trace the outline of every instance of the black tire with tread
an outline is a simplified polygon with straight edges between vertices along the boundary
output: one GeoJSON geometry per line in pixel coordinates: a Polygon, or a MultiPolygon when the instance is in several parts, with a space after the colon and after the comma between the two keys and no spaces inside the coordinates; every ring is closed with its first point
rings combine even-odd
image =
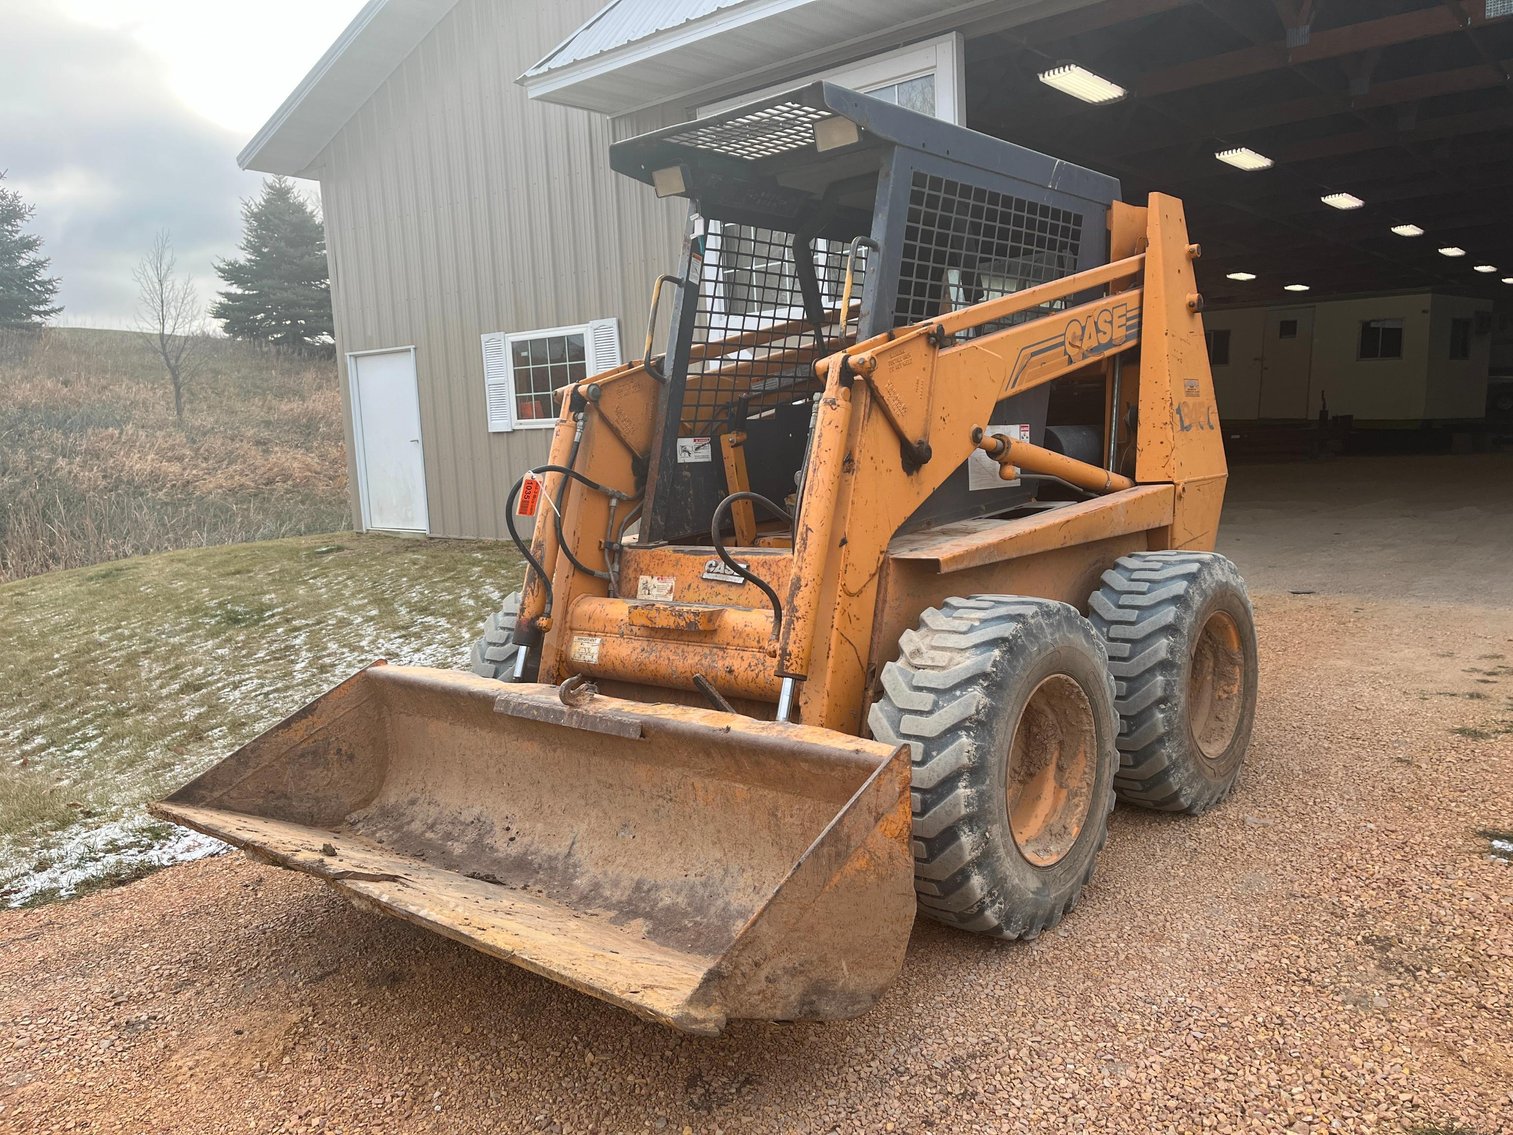
{"type": "Polygon", "coordinates": [[[1118,746],[1122,762],[1114,784],[1121,800],[1155,810],[1200,814],[1224,800],[1236,785],[1251,732],[1256,701],[1257,659],[1253,613],[1243,579],[1230,559],[1213,552],[1159,551],[1123,556],[1102,577],[1102,587],[1090,597],[1090,619],[1105,641],[1117,692],[1116,704],[1121,722],[1118,746]],[[1218,757],[1205,756],[1193,736],[1189,697],[1194,648],[1204,624],[1218,610],[1228,614],[1238,630],[1244,662],[1238,714],[1232,738],[1218,757]]]}
{"type": "Polygon", "coordinates": [[[900,637],[901,658],[883,668],[883,694],[870,709],[869,726],[875,739],[910,746],[916,891],[922,914],[947,924],[998,938],[1032,938],[1060,921],[1075,905],[1106,839],[1108,815],[1114,803],[1112,779],[1116,764],[1114,692],[1101,639],[1073,606],[1048,600],[1010,596],[953,598],[922,613],[918,627],[900,637]],[[1010,828],[1005,788],[1010,747],[1027,699],[1047,676],[1070,675],[1085,695],[1095,728],[1094,774],[1085,816],[1073,843],[1057,862],[1040,867],[1023,857],[1010,828]]]}
{"type": "Polygon", "coordinates": [[[521,598],[521,592],[514,592],[505,598],[499,610],[490,615],[484,626],[482,635],[473,645],[470,657],[470,669],[480,676],[513,682],[515,659],[519,649],[513,639],[521,598]]]}

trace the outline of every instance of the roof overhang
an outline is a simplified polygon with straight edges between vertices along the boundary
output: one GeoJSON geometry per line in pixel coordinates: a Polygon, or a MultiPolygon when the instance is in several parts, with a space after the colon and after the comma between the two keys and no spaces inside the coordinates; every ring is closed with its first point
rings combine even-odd
{"type": "Polygon", "coordinates": [[[264,173],[308,177],[317,173],[312,167],[330,141],[396,68],[455,5],[458,0],[370,0],[237,157],[239,167],[264,173]]]}
{"type": "Polygon", "coordinates": [[[810,73],[827,65],[951,30],[969,32],[997,30],[1101,2],[1097,0],[969,0],[923,5],[916,0],[727,0],[699,0],[632,6],[629,0],[616,0],[518,79],[531,98],[611,114],[621,114],[673,100],[707,101],[782,70],[785,77],[810,73]]]}

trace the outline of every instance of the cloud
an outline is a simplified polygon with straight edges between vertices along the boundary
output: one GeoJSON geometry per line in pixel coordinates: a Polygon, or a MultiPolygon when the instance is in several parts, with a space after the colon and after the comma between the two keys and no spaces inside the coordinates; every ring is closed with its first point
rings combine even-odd
{"type": "MultiPolygon", "coordinates": [[[[44,239],[52,274],[61,278],[65,323],[104,326],[129,326],[137,303],[131,273],[160,228],[171,231],[180,269],[191,272],[208,302],[218,283],[211,270],[213,257],[233,254],[240,234],[239,199],[256,194],[261,178],[238,170],[234,157],[246,138],[199,115],[170,90],[160,62],[125,31],[75,22],[49,5],[0,1],[6,32],[0,39],[0,170],[7,171],[6,183],[37,208],[30,228],[44,239]]],[[[215,44],[206,50],[227,50],[229,45],[215,44]]]]}

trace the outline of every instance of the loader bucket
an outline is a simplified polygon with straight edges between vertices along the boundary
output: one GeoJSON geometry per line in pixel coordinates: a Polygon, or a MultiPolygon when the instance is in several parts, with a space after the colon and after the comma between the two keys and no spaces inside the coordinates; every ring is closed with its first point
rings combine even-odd
{"type": "Polygon", "coordinates": [[[728,1018],[827,1019],[858,1015],[873,1005],[900,970],[914,914],[907,750],[830,731],[687,707],[592,696],[583,706],[566,706],[552,685],[510,685],[460,672],[377,664],[361,671],[151,808],[156,815],[240,846],[261,860],[321,877],[362,906],[397,916],[642,1015],[692,1033],[717,1034],[728,1018]]]}

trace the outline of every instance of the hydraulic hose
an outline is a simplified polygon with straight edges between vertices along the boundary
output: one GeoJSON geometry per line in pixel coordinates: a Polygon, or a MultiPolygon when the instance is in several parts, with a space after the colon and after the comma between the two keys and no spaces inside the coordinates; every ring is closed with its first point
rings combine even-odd
{"type": "Polygon", "coordinates": [[[591,489],[609,497],[623,501],[635,499],[632,495],[624,493],[594,481],[575,470],[567,467],[551,464],[546,464],[529,469],[529,474],[539,474],[553,472],[563,474],[576,480],[591,489]]]}
{"type": "MultiPolygon", "coordinates": [[[[548,464],[533,468],[515,482],[508,494],[505,513],[505,522],[508,533],[530,569],[539,576],[546,594],[543,616],[550,616],[553,608],[554,595],[550,576],[532,553],[529,546],[520,535],[515,524],[515,503],[526,476],[555,472],[576,480],[593,490],[617,500],[630,500],[635,498],[593,481],[575,470],[559,465],[548,464]]],[[[578,570],[603,578],[603,573],[594,572],[578,563],[561,539],[560,509],[557,529],[559,546],[578,570]]]]}
{"type": "MultiPolygon", "coordinates": [[[[581,573],[613,582],[612,576],[607,572],[602,572],[589,568],[578,560],[572,550],[564,542],[562,534],[562,509],[570,479],[564,477],[556,494],[553,512],[553,520],[559,547],[574,568],[581,573]]],[[[575,468],[584,430],[584,415],[580,413],[576,415],[577,426],[567,462],[567,468],[575,468]]]]}
{"type": "MultiPolygon", "coordinates": [[[[580,562],[562,537],[561,505],[565,495],[566,481],[557,496],[553,519],[557,534],[559,549],[578,572],[614,583],[611,572],[594,569],[580,562]]],[[[544,465],[532,469],[530,473],[559,472],[575,479],[592,489],[610,497],[612,501],[623,501],[636,499],[628,495],[599,484],[570,468],[553,465],[544,465]]]]}
{"type": "Polygon", "coordinates": [[[520,536],[514,522],[515,503],[528,473],[517,480],[512,487],[507,498],[505,514],[505,522],[508,534],[527,564],[529,570],[533,570],[541,580],[546,595],[542,616],[549,617],[552,613],[554,597],[552,583],[549,575],[532,553],[530,547],[520,536]]]}
{"type": "Polygon", "coordinates": [[[781,631],[783,613],[781,603],[775,590],[764,581],[751,573],[731,558],[724,546],[721,532],[724,518],[731,504],[744,500],[760,505],[772,514],[792,526],[794,518],[777,504],[760,494],[748,491],[733,493],[726,497],[716,506],[711,522],[710,537],[713,548],[724,565],[740,578],[754,585],[766,596],[773,610],[773,637],[781,631]]]}

